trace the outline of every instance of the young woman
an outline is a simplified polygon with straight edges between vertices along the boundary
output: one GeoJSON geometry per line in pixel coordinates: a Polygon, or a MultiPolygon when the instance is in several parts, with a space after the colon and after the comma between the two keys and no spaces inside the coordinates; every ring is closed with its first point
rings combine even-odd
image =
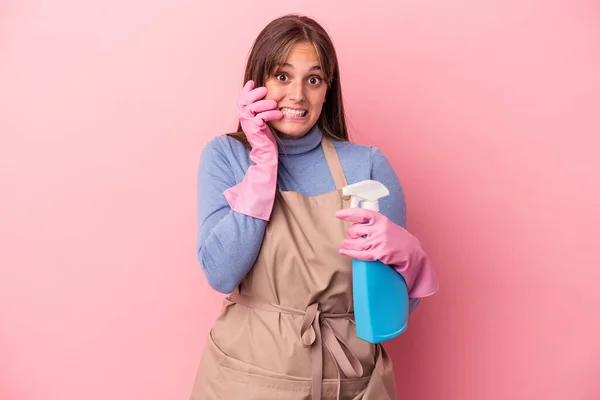
{"type": "Polygon", "coordinates": [[[401,185],[386,157],[375,147],[353,144],[348,141],[336,53],[328,35],[318,23],[308,17],[286,16],[269,23],[256,39],[247,63],[244,86],[238,101],[239,128],[237,133],[216,137],[208,143],[202,154],[198,176],[199,209],[198,258],[210,285],[219,292],[230,293],[223,309],[210,334],[190,399],[258,400],[343,399],[383,400],[396,398],[392,362],[383,347],[365,342],[357,337],[353,319],[351,258],[382,261],[405,277],[413,310],[420,298],[434,294],[438,288],[436,275],[418,239],[405,230],[405,202],[401,185]],[[341,195],[342,186],[367,179],[380,180],[390,191],[390,195],[380,200],[380,214],[362,209],[349,209],[349,200],[341,195]]]}

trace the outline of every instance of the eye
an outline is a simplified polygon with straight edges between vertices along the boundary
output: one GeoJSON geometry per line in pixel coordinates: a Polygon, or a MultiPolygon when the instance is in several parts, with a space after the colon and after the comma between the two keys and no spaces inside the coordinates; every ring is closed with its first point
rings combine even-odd
{"type": "Polygon", "coordinates": [[[287,75],[286,75],[282,73],[277,73],[276,75],[275,73],[275,78],[280,81],[283,82],[285,82],[287,79],[287,75]]]}
{"type": "Polygon", "coordinates": [[[321,83],[323,79],[321,77],[317,76],[311,76],[308,81],[310,85],[315,85],[315,86],[320,84],[321,83]]]}

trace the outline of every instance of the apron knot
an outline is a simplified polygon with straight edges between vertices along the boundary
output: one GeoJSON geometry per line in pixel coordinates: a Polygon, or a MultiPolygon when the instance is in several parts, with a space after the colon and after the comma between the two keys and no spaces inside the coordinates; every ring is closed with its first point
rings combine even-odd
{"type": "Polygon", "coordinates": [[[328,320],[338,318],[346,318],[350,315],[321,314],[318,303],[313,303],[305,310],[300,334],[302,343],[306,347],[312,347],[312,399],[321,399],[322,391],[323,359],[323,351],[325,347],[334,360],[338,375],[338,379],[337,398],[339,398],[341,388],[340,373],[340,369],[347,378],[357,378],[363,376],[363,367],[358,358],[350,349],[339,334],[333,329],[328,320]],[[346,348],[347,352],[342,349],[342,345],[346,348]]]}
{"type": "Polygon", "coordinates": [[[318,303],[314,303],[308,306],[305,311],[297,310],[279,305],[268,303],[243,295],[233,291],[228,297],[229,300],[247,307],[270,312],[276,312],[303,316],[300,335],[303,346],[310,348],[312,361],[312,382],[311,399],[318,400],[322,399],[323,357],[323,350],[326,349],[333,358],[338,374],[337,398],[339,399],[341,386],[340,369],[347,378],[357,378],[363,376],[363,367],[358,358],[350,349],[344,341],[341,335],[330,325],[329,320],[340,319],[352,319],[354,314],[334,314],[322,313],[318,303]],[[345,352],[342,346],[346,348],[345,352]]]}
{"type": "Polygon", "coordinates": [[[318,303],[312,303],[306,310],[303,320],[300,334],[302,343],[304,347],[309,347],[313,345],[316,341],[317,337],[317,329],[319,328],[320,312],[319,308],[318,303]]]}

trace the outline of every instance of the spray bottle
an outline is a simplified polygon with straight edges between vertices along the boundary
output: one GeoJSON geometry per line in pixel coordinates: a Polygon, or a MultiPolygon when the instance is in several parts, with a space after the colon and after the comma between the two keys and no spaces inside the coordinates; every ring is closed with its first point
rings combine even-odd
{"type": "MultiPolygon", "coordinates": [[[[393,339],[406,330],[409,311],[409,300],[407,286],[402,276],[391,267],[379,261],[364,261],[352,258],[353,296],[357,336],[361,339],[370,343],[377,343],[393,339]]],[[[389,191],[382,183],[372,180],[365,180],[342,188],[343,195],[351,197],[350,208],[359,207],[379,212],[379,199],[389,195],[389,191]]]]}

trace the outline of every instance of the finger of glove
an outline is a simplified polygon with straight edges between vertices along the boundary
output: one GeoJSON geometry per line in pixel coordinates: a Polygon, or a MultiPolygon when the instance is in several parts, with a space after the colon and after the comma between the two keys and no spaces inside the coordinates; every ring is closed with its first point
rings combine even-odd
{"type": "Polygon", "coordinates": [[[278,120],[282,118],[283,118],[283,114],[281,111],[277,110],[274,110],[270,111],[266,111],[259,114],[255,117],[266,123],[271,121],[278,120]]]}
{"type": "Polygon", "coordinates": [[[248,93],[252,90],[253,90],[255,86],[255,82],[252,80],[248,80],[244,86],[243,85],[242,92],[243,94],[248,93]]]}
{"type": "Polygon", "coordinates": [[[247,110],[253,114],[254,115],[258,114],[259,113],[273,110],[277,108],[277,102],[274,100],[259,100],[247,106],[247,110]]]}
{"type": "Polygon", "coordinates": [[[372,246],[371,245],[370,241],[366,239],[361,237],[362,238],[347,238],[342,241],[342,247],[347,250],[361,251],[370,250],[372,246]]]}
{"type": "Polygon", "coordinates": [[[360,223],[356,223],[351,226],[351,227],[347,229],[347,235],[351,238],[358,238],[369,235],[373,229],[371,225],[360,223]]]}
{"type": "Polygon", "coordinates": [[[267,93],[266,87],[259,87],[254,89],[249,92],[241,94],[239,101],[239,105],[245,107],[263,98],[267,93]]]}
{"type": "Polygon", "coordinates": [[[371,253],[364,251],[349,250],[341,248],[339,251],[340,254],[345,255],[354,259],[366,261],[375,261],[376,259],[371,253]]]}
{"type": "Polygon", "coordinates": [[[350,222],[358,223],[369,222],[376,218],[377,214],[376,212],[371,210],[360,208],[348,208],[344,209],[338,210],[335,214],[337,218],[350,222]]]}

